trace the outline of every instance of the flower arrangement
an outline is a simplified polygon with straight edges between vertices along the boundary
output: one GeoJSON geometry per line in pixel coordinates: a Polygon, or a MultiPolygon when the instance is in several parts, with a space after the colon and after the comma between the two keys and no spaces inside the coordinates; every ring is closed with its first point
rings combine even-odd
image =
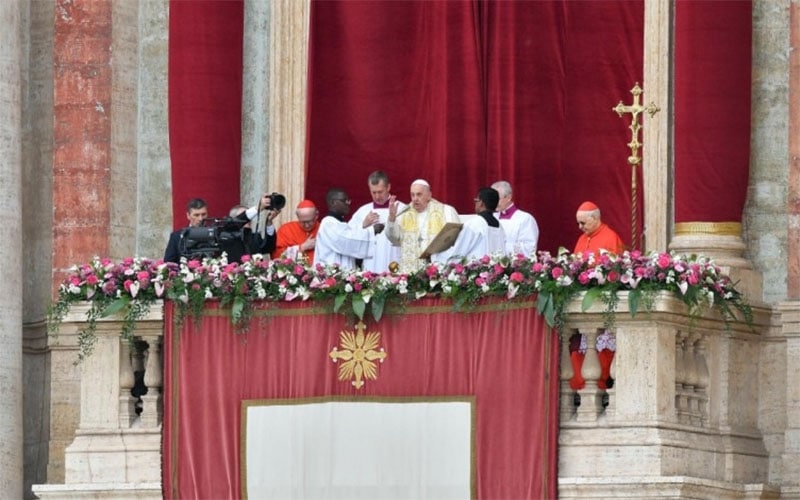
{"type": "Polygon", "coordinates": [[[90,263],[73,266],[49,311],[48,322],[50,332],[54,334],[73,303],[89,301],[90,305],[86,329],[79,334],[80,358],[91,353],[97,319],[114,314],[123,314],[122,336],[131,340],[135,322],[147,314],[151,305],[160,298],[176,301],[179,319],[188,316],[199,317],[207,300],[218,300],[221,307],[230,308],[232,323],[246,329],[254,304],[260,301],[320,301],[336,313],[351,314],[361,320],[368,312],[378,322],[389,304],[401,306],[426,296],[452,299],[455,309],[468,309],[484,298],[499,297],[509,300],[522,300],[537,294],[537,308],[550,325],[560,329],[564,325],[566,305],[581,292],[586,292],[581,305],[585,311],[599,298],[606,304],[606,328],[612,324],[619,292],[628,291],[629,312],[634,316],[642,306],[649,309],[657,292],[668,291],[687,305],[690,314],[697,315],[707,308],[717,309],[726,323],[737,318],[737,313],[749,323],[753,320],[750,308],[731,280],[709,258],[662,253],[644,255],[636,250],[617,256],[608,253],[576,255],[562,249],[555,257],[542,251],[536,260],[520,256],[486,256],[478,260],[428,264],[413,274],[375,273],[341,269],[337,266],[310,265],[285,258],[271,260],[261,255],[245,256],[240,263],[228,263],[225,257],[183,261],[179,264],[129,257],[119,262],[96,257],[90,263]]]}

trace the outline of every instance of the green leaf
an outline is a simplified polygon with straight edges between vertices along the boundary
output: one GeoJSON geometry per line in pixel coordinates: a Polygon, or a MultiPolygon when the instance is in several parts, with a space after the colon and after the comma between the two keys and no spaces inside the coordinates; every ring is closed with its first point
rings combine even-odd
{"type": "Polygon", "coordinates": [[[382,317],[384,309],[385,303],[385,296],[377,297],[373,296],[371,302],[371,307],[372,315],[375,321],[379,322],[382,317]]]}
{"type": "Polygon", "coordinates": [[[640,300],[641,296],[641,290],[635,289],[630,291],[628,296],[629,310],[633,318],[637,314],[640,300]]]}
{"type": "Polygon", "coordinates": [[[338,312],[344,303],[346,299],[347,295],[345,294],[340,294],[335,297],[333,310],[334,312],[338,312]]]}
{"type": "Polygon", "coordinates": [[[365,314],[366,304],[361,295],[353,295],[352,302],[352,307],[353,311],[359,320],[363,320],[364,312],[365,314]]]}
{"type": "Polygon", "coordinates": [[[596,299],[602,295],[602,289],[598,288],[589,288],[586,292],[581,305],[582,312],[586,312],[592,305],[596,299]]]}
{"type": "Polygon", "coordinates": [[[546,309],[549,306],[547,305],[552,303],[552,294],[543,292],[538,294],[537,301],[537,312],[542,315],[546,309]]]}
{"type": "Polygon", "coordinates": [[[244,299],[241,297],[236,297],[233,302],[231,314],[233,319],[235,323],[238,322],[242,315],[244,309],[245,303],[244,299]]]}
{"type": "Polygon", "coordinates": [[[546,306],[544,310],[544,316],[547,323],[552,328],[555,324],[555,309],[552,301],[548,300],[546,306]]]}
{"type": "Polygon", "coordinates": [[[122,296],[109,304],[104,310],[102,314],[103,317],[110,316],[115,314],[119,312],[124,308],[128,306],[130,302],[130,298],[126,296],[122,296]]]}

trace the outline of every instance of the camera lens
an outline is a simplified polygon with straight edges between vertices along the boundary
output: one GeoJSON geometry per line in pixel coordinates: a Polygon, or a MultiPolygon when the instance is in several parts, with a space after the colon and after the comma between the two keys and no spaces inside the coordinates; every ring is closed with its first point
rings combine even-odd
{"type": "Polygon", "coordinates": [[[271,209],[280,210],[284,208],[286,201],[285,197],[283,195],[276,193],[272,193],[270,196],[271,209]]]}

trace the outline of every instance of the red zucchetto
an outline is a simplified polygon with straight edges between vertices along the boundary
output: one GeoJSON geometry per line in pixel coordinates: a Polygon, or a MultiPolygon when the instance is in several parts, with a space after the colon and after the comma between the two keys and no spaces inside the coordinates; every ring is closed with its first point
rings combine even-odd
{"type": "Polygon", "coordinates": [[[598,210],[598,206],[592,202],[590,201],[585,201],[579,206],[577,211],[581,212],[598,210]]]}
{"type": "Polygon", "coordinates": [[[316,208],[316,206],[311,200],[305,199],[304,199],[297,205],[297,209],[312,208],[316,208]]]}

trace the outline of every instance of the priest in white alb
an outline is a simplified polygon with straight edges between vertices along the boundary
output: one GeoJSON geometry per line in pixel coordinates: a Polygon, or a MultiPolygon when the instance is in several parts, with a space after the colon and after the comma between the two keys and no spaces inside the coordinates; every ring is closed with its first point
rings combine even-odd
{"type": "Polygon", "coordinates": [[[464,259],[468,261],[477,260],[487,255],[500,255],[505,253],[505,234],[498,220],[494,215],[499,199],[499,194],[494,188],[484,187],[479,189],[474,201],[476,215],[468,218],[464,216],[465,221],[452,247],[444,251],[431,255],[431,260],[437,262],[444,262],[464,259]]]}
{"type": "MultiPolygon", "coordinates": [[[[365,228],[375,224],[385,225],[388,218],[391,193],[391,186],[388,175],[382,171],[378,170],[370,174],[368,178],[368,185],[373,202],[365,204],[355,211],[348,223],[357,228],[365,228]]],[[[369,257],[363,259],[361,268],[365,271],[369,271],[377,273],[388,271],[391,262],[400,262],[400,248],[392,244],[387,238],[385,232],[380,232],[373,240],[374,247],[369,257]]],[[[405,209],[407,205],[398,201],[398,211],[405,209]]]]}
{"type": "Polygon", "coordinates": [[[419,257],[447,222],[459,223],[460,219],[457,212],[452,206],[439,202],[432,197],[432,191],[429,183],[423,179],[418,179],[412,182],[410,189],[410,208],[399,210],[399,204],[393,197],[391,198],[386,228],[387,238],[395,245],[399,246],[401,254],[399,265],[399,271],[403,273],[412,273],[421,268],[426,262],[419,257]]]}
{"type": "Polygon", "coordinates": [[[533,215],[518,208],[513,201],[513,191],[509,182],[503,180],[493,183],[491,187],[498,191],[500,199],[495,214],[505,232],[506,240],[506,254],[514,256],[520,254],[529,258],[535,258],[536,256],[539,233],[538,225],[533,215]]]}
{"type": "Polygon", "coordinates": [[[343,189],[334,188],[328,191],[326,198],[329,213],[321,220],[317,236],[313,263],[329,265],[337,264],[343,269],[356,269],[356,259],[363,259],[370,256],[376,232],[379,233],[384,227],[373,224],[366,228],[354,227],[348,224],[345,219],[350,209],[350,198],[343,189]]]}

